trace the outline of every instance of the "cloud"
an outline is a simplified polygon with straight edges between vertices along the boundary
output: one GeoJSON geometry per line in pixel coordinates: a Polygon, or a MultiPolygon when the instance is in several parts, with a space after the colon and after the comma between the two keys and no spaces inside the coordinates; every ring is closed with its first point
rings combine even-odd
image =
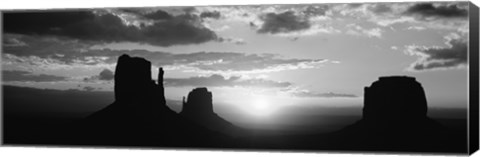
{"type": "Polygon", "coordinates": [[[85,91],[93,91],[97,89],[95,87],[87,86],[86,86],[82,89],[85,91]]]}
{"type": "Polygon", "coordinates": [[[148,19],[155,20],[169,20],[174,18],[173,16],[166,12],[161,10],[158,10],[156,11],[142,14],[144,15],[142,16],[148,19]]]}
{"type": "MultiPolygon", "coordinates": [[[[84,52],[91,46],[87,43],[79,42],[78,40],[74,40],[64,39],[52,37],[45,37],[33,36],[17,34],[11,34],[5,33],[3,40],[10,40],[14,39],[20,42],[24,43],[29,46],[9,46],[3,47],[3,54],[9,54],[14,55],[20,57],[36,57],[46,59],[48,58],[64,62],[71,63],[82,60],[85,54],[81,54],[84,52]]],[[[88,62],[86,59],[82,61],[88,62]]]]}
{"type": "Polygon", "coordinates": [[[365,12],[361,11],[363,10],[363,7],[361,7],[366,5],[359,3],[351,3],[349,4],[342,4],[334,5],[332,8],[332,10],[344,16],[361,15],[365,12]]]}
{"type": "Polygon", "coordinates": [[[332,6],[332,10],[339,14],[343,16],[349,17],[360,18],[369,18],[375,16],[388,16],[397,11],[397,5],[402,3],[358,3],[356,4],[353,3],[349,4],[339,4],[332,6]]]}
{"type": "Polygon", "coordinates": [[[447,30],[456,31],[463,34],[468,34],[469,29],[468,14],[468,2],[439,2],[435,3],[418,3],[410,6],[401,13],[400,16],[412,18],[415,19],[409,22],[413,23],[418,26],[421,26],[425,28],[441,30],[447,30]]]}
{"type": "Polygon", "coordinates": [[[371,11],[376,14],[381,14],[388,13],[392,12],[392,8],[388,4],[384,3],[377,3],[379,4],[375,4],[369,7],[370,11],[371,11]]]}
{"type": "Polygon", "coordinates": [[[438,69],[455,68],[459,68],[464,67],[468,64],[467,60],[468,56],[468,43],[465,39],[461,39],[458,35],[454,34],[449,35],[451,36],[446,36],[447,41],[446,43],[447,47],[430,47],[408,46],[405,52],[410,55],[417,56],[419,57],[415,62],[411,64],[408,70],[415,71],[420,71],[438,69]]]}
{"type": "Polygon", "coordinates": [[[139,50],[123,50],[101,49],[94,49],[85,45],[78,41],[66,40],[61,40],[54,38],[35,37],[23,35],[17,38],[25,42],[30,46],[9,47],[5,47],[2,56],[4,64],[11,63],[19,63],[28,64],[37,67],[43,67],[58,68],[66,65],[75,66],[94,66],[101,65],[106,68],[116,63],[118,56],[125,54],[145,58],[151,61],[154,66],[163,66],[167,69],[181,69],[212,73],[229,72],[267,72],[289,70],[318,68],[329,60],[323,59],[309,59],[289,58],[282,56],[268,53],[258,54],[253,54],[238,52],[198,52],[177,54],[157,51],[139,50]]]}
{"type": "Polygon", "coordinates": [[[217,11],[211,11],[213,12],[206,11],[208,12],[202,12],[200,15],[201,18],[206,18],[219,19],[221,17],[221,13],[217,11]]]}
{"type": "Polygon", "coordinates": [[[468,10],[465,8],[460,8],[457,4],[443,5],[435,5],[431,3],[419,3],[412,6],[405,11],[404,14],[417,16],[421,19],[434,18],[464,18],[468,17],[468,10]]]}
{"type": "Polygon", "coordinates": [[[400,23],[413,23],[418,22],[412,17],[400,16],[402,17],[390,18],[384,18],[376,17],[371,19],[371,21],[372,21],[378,25],[381,26],[385,27],[400,23]]]}
{"type": "Polygon", "coordinates": [[[285,58],[281,56],[273,54],[252,54],[232,52],[197,52],[195,53],[170,55],[161,58],[151,59],[159,66],[175,66],[192,67],[201,71],[207,71],[212,73],[227,72],[242,72],[249,73],[278,71],[298,69],[304,69],[317,68],[328,60],[322,59],[307,59],[285,58]]]}
{"type": "Polygon", "coordinates": [[[325,16],[328,10],[329,10],[329,6],[327,5],[309,5],[305,7],[303,11],[301,11],[301,13],[308,17],[314,17],[321,16],[325,16]]]}
{"type": "Polygon", "coordinates": [[[229,78],[226,78],[221,75],[215,74],[206,77],[204,76],[185,78],[164,78],[164,86],[179,87],[187,86],[196,87],[204,86],[209,87],[249,87],[272,88],[286,88],[292,85],[291,83],[287,82],[279,82],[270,80],[262,79],[243,79],[238,76],[233,76],[229,78]]]}
{"type": "Polygon", "coordinates": [[[159,10],[147,13],[129,12],[111,9],[109,10],[90,10],[68,11],[48,11],[26,12],[16,13],[12,12],[4,14],[4,32],[9,33],[48,36],[68,37],[68,38],[100,42],[136,42],[160,46],[184,45],[189,44],[197,44],[216,40],[217,36],[215,33],[201,24],[201,18],[196,15],[186,13],[177,15],[171,15],[166,12],[159,10]]]}
{"type": "Polygon", "coordinates": [[[233,7],[229,6],[218,6],[196,7],[196,13],[200,16],[205,13],[213,13],[218,12],[220,15],[219,19],[215,14],[215,18],[205,18],[204,25],[206,25],[214,30],[223,30],[221,29],[214,29],[213,25],[224,25],[216,27],[223,28],[225,23],[229,23],[234,22],[234,23],[241,22],[250,27],[258,33],[261,34],[266,34],[284,37],[292,37],[307,36],[322,33],[337,33],[339,30],[334,29],[330,23],[325,22],[331,20],[330,15],[330,5],[266,5],[264,6],[237,6],[233,7]]]}
{"type": "Polygon", "coordinates": [[[9,37],[11,38],[4,38],[3,40],[3,44],[1,44],[5,47],[12,47],[23,46],[27,46],[27,44],[14,37],[9,37]]]}
{"type": "Polygon", "coordinates": [[[220,39],[219,37],[217,41],[219,42],[226,43],[232,43],[238,45],[245,45],[246,43],[247,42],[243,39],[237,38],[225,37],[221,37],[220,39]]]}
{"type": "Polygon", "coordinates": [[[293,96],[300,97],[315,97],[328,98],[341,97],[345,97],[350,98],[357,97],[356,95],[350,94],[335,93],[331,92],[323,93],[312,92],[307,90],[295,90],[297,91],[292,91],[289,93],[293,96]]]}
{"type": "MultiPolygon", "coordinates": [[[[279,33],[275,34],[276,36],[285,37],[289,37],[295,39],[295,38],[297,39],[302,36],[309,36],[319,34],[319,33],[328,34],[340,33],[341,31],[337,29],[334,28],[334,27],[323,24],[316,24],[314,25],[313,25],[308,29],[297,31],[290,32],[286,33],[279,33]]],[[[294,39],[293,41],[295,41],[294,39]]]]}
{"type": "Polygon", "coordinates": [[[347,29],[346,34],[353,35],[361,36],[374,37],[381,38],[382,36],[382,29],[378,28],[379,27],[375,28],[367,29],[355,24],[350,24],[346,26],[348,30],[347,29]]]}
{"type": "Polygon", "coordinates": [[[342,4],[336,5],[331,9],[342,16],[344,16],[339,18],[352,18],[358,20],[362,20],[374,23],[380,26],[386,27],[397,23],[402,23],[414,21],[413,17],[402,16],[402,14],[407,7],[409,3],[368,3],[364,4],[359,4],[355,5],[349,4],[342,4]]]}
{"type": "Polygon", "coordinates": [[[344,18],[349,19],[362,20],[370,22],[383,27],[390,27],[397,24],[404,24],[399,26],[407,25],[407,30],[409,26],[422,27],[427,29],[446,30],[457,31],[461,33],[468,32],[468,19],[466,18],[468,15],[468,3],[464,2],[436,2],[434,3],[375,3],[352,6],[347,4],[332,5],[331,9],[334,15],[342,15],[335,18],[341,20],[344,18]]]}
{"type": "Polygon", "coordinates": [[[424,30],[427,28],[420,26],[411,26],[406,29],[408,30],[414,30],[419,31],[424,30]]]}
{"type": "Polygon", "coordinates": [[[201,76],[185,78],[164,78],[164,85],[168,87],[233,87],[254,88],[258,88],[275,89],[275,91],[281,91],[286,93],[291,96],[302,98],[309,98],[313,97],[322,98],[336,98],[340,97],[347,98],[353,98],[358,96],[352,94],[334,93],[333,92],[321,93],[309,91],[310,90],[298,89],[292,82],[285,82],[269,80],[261,78],[243,78],[239,76],[234,76],[227,78],[218,74],[214,74],[209,76],[201,76]]]}
{"type": "Polygon", "coordinates": [[[267,34],[286,33],[298,31],[303,30],[305,30],[311,27],[310,23],[308,20],[296,15],[293,11],[286,11],[288,12],[280,13],[281,14],[273,13],[269,13],[261,17],[261,18],[264,22],[261,26],[257,31],[258,33],[267,34]]]}
{"type": "Polygon", "coordinates": [[[374,37],[381,38],[382,34],[382,30],[379,28],[374,28],[370,29],[364,30],[362,32],[368,36],[369,37],[374,37]]]}
{"type": "Polygon", "coordinates": [[[102,70],[98,75],[96,75],[89,77],[83,79],[83,81],[87,82],[102,81],[110,81],[114,79],[114,74],[111,70],[107,69],[102,70]]]}
{"type": "Polygon", "coordinates": [[[9,82],[10,81],[29,82],[51,82],[66,81],[69,79],[68,77],[51,75],[43,74],[32,74],[34,73],[28,71],[10,70],[4,70],[2,71],[3,81],[9,82]]]}

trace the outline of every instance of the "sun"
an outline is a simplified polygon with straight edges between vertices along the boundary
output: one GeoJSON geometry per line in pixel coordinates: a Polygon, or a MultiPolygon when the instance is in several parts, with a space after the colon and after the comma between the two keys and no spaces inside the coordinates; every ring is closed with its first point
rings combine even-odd
{"type": "Polygon", "coordinates": [[[252,103],[251,110],[250,110],[253,115],[260,116],[267,116],[271,114],[273,110],[273,106],[272,105],[267,99],[263,98],[256,98],[252,103]]]}

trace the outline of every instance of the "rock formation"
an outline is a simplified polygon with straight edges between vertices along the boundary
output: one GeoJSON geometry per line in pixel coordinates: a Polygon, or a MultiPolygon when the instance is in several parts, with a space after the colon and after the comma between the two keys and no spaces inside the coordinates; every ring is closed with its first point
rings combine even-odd
{"type": "MultiPolygon", "coordinates": [[[[139,119],[144,118],[151,120],[152,118],[157,117],[162,114],[172,114],[173,112],[166,105],[166,101],[164,95],[163,81],[156,83],[151,79],[151,63],[143,58],[133,57],[127,55],[123,55],[119,57],[116,68],[114,77],[115,81],[114,92],[115,90],[115,101],[113,104],[91,116],[91,118],[96,119],[96,121],[100,121],[108,119],[115,120],[124,119],[123,123],[130,121],[133,123],[137,123],[139,119]]],[[[159,68],[159,81],[163,80],[163,69],[159,68]]]]}
{"type": "Polygon", "coordinates": [[[415,78],[404,76],[391,76],[387,77],[381,77],[369,87],[365,87],[363,115],[362,119],[333,134],[337,138],[333,141],[338,141],[337,145],[347,149],[356,150],[409,151],[413,151],[421,149],[423,151],[437,151],[441,150],[458,151],[464,148],[456,138],[450,138],[454,135],[437,122],[431,119],[427,115],[427,103],[425,94],[422,86],[415,78]]]}
{"type": "Polygon", "coordinates": [[[115,94],[115,100],[122,102],[132,102],[140,98],[146,96],[150,92],[149,89],[152,85],[151,72],[151,63],[148,61],[142,58],[131,57],[127,55],[123,55],[119,57],[115,71],[114,80],[115,78],[115,84],[114,88],[115,94]]]}
{"type": "Polygon", "coordinates": [[[193,122],[214,131],[220,132],[225,134],[234,135],[239,131],[240,131],[229,122],[225,120],[216,114],[213,109],[212,97],[212,93],[205,87],[201,87],[192,90],[188,95],[188,101],[183,100],[183,107],[180,115],[193,122]]]}
{"type": "MultiPolygon", "coordinates": [[[[121,55],[118,60],[115,73],[115,102],[108,106],[94,113],[81,122],[81,128],[83,136],[79,138],[80,143],[116,145],[141,146],[205,146],[218,145],[219,141],[227,139],[224,135],[216,133],[188,120],[175,112],[167,106],[164,94],[163,79],[164,70],[159,67],[158,82],[151,79],[151,63],[143,58],[131,57],[127,55],[121,55]],[[208,139],[215,139],[207,142],[208,139]]],[[[199,101],[200,105],[210,101],[210,108],[203,109],[202,105],[200,109],[194,108],[194,109],[207,111],[209,110],[213,113],[211,101],[211,93],[207,92],[210,96],[203,94],[207,89],[192,93],[190,103],[195,105],[194,101],[199,101]]],[[[195,110],[191,112],[195,115],[195,110]]]]}
{"type": "Polygon", "coordinates": [[[184,99],[183,106],[183,108],[181,112],[181,114],[187,117],[196,118],[209,115],[216,114],[213,112],[212,93],[208,91],[206,87],[200,87],[202,88],[197,88],[192,90],[188,95],[188,100],[186,103],[184,99]]]}
{"type": "Polygon", "coordinates": [[[423,88],[420,83],[417,82],[415,78],[404,76],[391,76],[389,77],[380,77],[378,81],[376,81],[369,87],[364,87],[364,98],[363,119],[376,121],[378,120],[391,122],[394,121],[411,121],[420,120],[426,118],[427,110],[427,103],[425,94],[423,88]]]}

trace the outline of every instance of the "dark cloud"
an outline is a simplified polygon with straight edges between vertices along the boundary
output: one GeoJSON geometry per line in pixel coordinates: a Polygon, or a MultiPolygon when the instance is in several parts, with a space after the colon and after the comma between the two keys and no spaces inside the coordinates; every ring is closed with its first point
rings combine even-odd
{"type": "Polygon", "coordinates": [[[251,87],[274,88],[285,88],[291,86],[292,84],[288,82],[279,82],[270,80],[260,79],[241,79],[240,77],[236,76],[228,78],[223,77],[224,76],[216,74],[206,77],[201,77],[179,78],[164,78],[164,86],[180,87],[187,86],[197,87],[201,86],[212,87],[233,87],[237,86],[242,87],[251,87]]]}
{"type": "Polygon", "coordinates": [[[214,12],[202,12],[200,15],[201,18],[206,18],[219,19],[221,17],[221,13],[217,11],[212,11],[214,12]]]}
{"type": "Polygon", "coordinates": [[[191,13],[197,10],[196,9],[195,7],[189,7],[191,6],[187,7],[181,8],[181,10],[187,13],[191,13]]]}
{"type": "Polygon", "coordinates": [[[127,13],[138,14],[142,13],[146,10],[145,9],[137,8],[119,8],[121,9],[117,9],[119,10],[127,13]]]}
{"type": "Polygon", "coordinates": [[[125,8],[113,9],[118,13],[128,13],[126,14],[136,16],[141,19],[156,20],[169,20],[174,18],[174,16],[167,12],[162,10],[157,9],[159,8],[153,8],[144,7],[140,8],[125,8]]]}
{"type": "Polygon", "coordinates": [[[72,28],[66,29],[64,28],[72,27],[76,27],[74,26],[83,23],[81,22],[91,21],[95,18],[95,14],[89,11],[67,11],[63,12],[59,11],[51,11],[45,12],[7,12],[3,14],[4,22],[4,31],[7,32],[20,33],[40,35],[49,34],[53,34],[64,33],[68,35],[73,35],[72,28]]]}
{"type": "Polygon", "coordinates": [[[6,54],[11,54],[20,57],[27,57],[32,56],[44,59],[53,59],[70,64],[76,61],[83,60],[86,64],[87,59],[85,57],[91,55],[85,54],[80,53],[89,47],[89,44],[81,43],[75,40],[71,40],[59,38],[30,36],[25,35],[13,34],[4,34],[4,39],[8,40],[13,39],[17,40],[29,46],[7,46],[3,47],[3,52],[2,57],[6,54]]]}
{"type": "Polygon", "coordinates": [[[116,12],[116,13],[98,10],[91,11],[87,10],[81,11],[48,11],[26,12],[8,12],[3,14],[4,20],[4,32],[11,33],[46,36],[57,36],[90,41],[109,42],[134,42],[145,43],[153,45],[164,46],[187,44],[199,44],[217,39],[217,35],[212,31],[202,25],[200,17],[192,14],[183,14],[174,16],[160,10],[154,12],[142,14],[133,14],[134,18],[129,20],[137,21],[141,25],[127,24],[125,19],[121,19],[118,15],[124,12],[116,12]]]}
{"type": "Polygon", "coordinates": [[[449,5],[445,5],[435,6],[434,4],[430,3],[419,3],[412,6],[405,11],[404,14],[409,15],[416,15],[423,19],[432,17],[435,18],[464,18],[468,17],[468,10],[463,8],[457,7],[459,6],[455,4],[449,5]]]}
{"type": "Polygon", "coordinates": [[[30,82],[50,82],[65,81],[69,78],[67,77],[59,76],[43,74],[32,74],[34,73],[28,71],[10,70],[3,70],[2,73],[3,81],[7,82],[10,81],[30,82]]]}
{"type": "Polygon", "coordinates": [[[296,91],[292,92],[293,97],[294,96],[301,97],[322,97],[326,98],[341,97],[357,97],[356,95],[350,94],[335,93],[331,92],[325,93],[319,93],[308,91],[296,91]]]}
{"type": "Polygon", "coordinates": [[[102,70],[99,74],[100,75],[95,75],[90,77],[84,78],[84,81],[87,82],[104,81],[110,81],[114,79],[114,74],[111,70],[107,69],[102,70]]]}
{"type": "Polygon", "coordinates": [[[154,20],[169,20],[174,18],[173,16],[168,13],[161,10],[157,10],[157,11],[149,13],[144,14],[143,17],[154,20]]]}
{"type": "Polygon", "coordinates": [[[306,19],[302,17],[298,16],[292,11],[288,11],[283,13],[278,14],[274,13],[269,13],[261,17],[261,18],[264,22],[262,26],[256,31],[259,33],[266,33],[273,34],[282,33],[286,33],[309,29],[311,26],[310,22],[306,19]]]}
{"type": "Polygon", "coordinates": [[[279,71],[289,69],[297,69],[314,67],[326,61],[325,59],[307,59],[285,58],[278,55],[265,53],[263,54],[251,54],[236,52],[201,52],[177,54],[164,52],[141,50],[122,50],[100,49],[89,49],[88,45],[84,45],[75,41],[65,40],[55,40],[51,38],[38,38],[22,35],[16,37],[30,46],[4,47],[4,52],[2,56],[4,60],[19,62],[35,65],[49,63],[51,62],[43,62],[40,60],[52,60],[64,64],[73,64],[94,65],[103,63],[110,64],[114,64],[119,56],[123,54],[128,54],[132,56],[142,57],[151,61],[154,66],[163,66],[190,67],[205,71],[241,71],[264,70],[266,69],[279,71]],[[16,56],[21,58],[8,59],[8,55],[16,56]],[[28,59],[35,56],[35,60],[28,59]]]}
{"type": "Polygon", "coordinates": [[[410,70],[419,71],[432,69],[445,68],[457,67],[461,65],[465,65],[468,64],[468,45],[465,40],[457,39],[449,39],[447,43],[448,47],[440,48],[442,47],[431,47],[427,48],[423,47],[413,47],[408,50],[411,54],[415,55],[420,56],[416,62],[411,65],[410,70]]]}

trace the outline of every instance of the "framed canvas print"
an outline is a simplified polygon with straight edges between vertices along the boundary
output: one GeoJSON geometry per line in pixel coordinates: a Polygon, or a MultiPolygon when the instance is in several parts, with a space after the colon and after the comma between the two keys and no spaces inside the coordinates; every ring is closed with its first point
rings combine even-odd
{"type": "Polygon", "coordinates": [[[18,146],[116,147],[129,148],[231,150],[265,151],[420,153],[468,155],[478,150],[478,87],[478,52],[478,6],[468,1],[395,2],[237,5],[123,7],[78,9],[16,9],[2,11],[2,141],[3,145],[18,146]]]}

